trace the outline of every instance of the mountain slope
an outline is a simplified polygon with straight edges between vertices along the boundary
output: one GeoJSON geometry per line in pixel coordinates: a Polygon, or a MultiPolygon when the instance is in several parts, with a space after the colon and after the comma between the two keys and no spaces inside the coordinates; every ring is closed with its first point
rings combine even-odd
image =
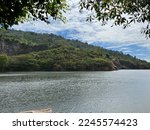
{"type": "Polygon", "coordinates": [[[6,31],[2,30],[0,32],[0,52],[1,54],[0,59],[0,63],[1,71],[35,71],[40,70],[53,71],[85,71],[104,70],[127,69],[150,69],[150,63],[141,60],[136,58],[129,55],[126,55],[121,52],[113,51],[91,45],[75,40],[67,40],[59,36],[51,34],[39,34],[31,32],[26,32],[11,30],[6,31]],[[6,59],[4,64],[2,59],[6,59]]]}

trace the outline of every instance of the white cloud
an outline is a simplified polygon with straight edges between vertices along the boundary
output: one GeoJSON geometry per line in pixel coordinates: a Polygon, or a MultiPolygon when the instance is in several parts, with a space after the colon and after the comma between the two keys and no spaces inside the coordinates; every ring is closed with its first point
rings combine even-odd
{"type": "MultiPolygon", "coordinates": [[[[126,47],[130,45],[135,45],[143,47],[149,50],[150,52],[150,39],[146,39],[144,35],[145,34],[141,34],[141,28],[145,26],[144,24],[132,24],[131,27],[124,29],[120,26],[117,26],[111,27],[111,23],[107,24],[108,25],[103,26],[98,22],[86,22],[87,12],[79,13],[79,6],[78,4],[79,0],[68,0],[69,4],[70,4],[71,10],[66,13],[67,21],[65,24],[59,21],[52,21],[51,24],[47,25],[46,23],[40,21],[32,22],[32,21],[21,24],[19,26],[15,26],[12,28],[28,31],[33,31],[41,33],[41,32],[58,34],[56,33],[61,32],[65,30],[76,30],[76,33],[67,33],[68,37],[71,38],[81,40],[89,43],[98,42],[106,42],[111,43],[111,46],[107,48],[115,48],[126,47]]],[[[130,52],[127,47],[126,50],[122,49],[123,50],[127,52],[130,52]]],[[[149,57],[150,60],[150,54],[148,57],[149,57]]]]}

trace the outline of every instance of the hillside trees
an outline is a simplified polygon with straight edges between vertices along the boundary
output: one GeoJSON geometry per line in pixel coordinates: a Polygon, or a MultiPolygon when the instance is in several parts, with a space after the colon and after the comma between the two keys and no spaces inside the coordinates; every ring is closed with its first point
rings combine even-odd
{"type": "Polygon", "coordinates": [[[0,54],[0,71],[2,71],[3,72],[6,67],[8,63],[8,59],[7,55],[3,54],[0,54]]]}
{"type": "Polygon", "coordinates": [[[53,34],[41,34],[11,30],[6,30],[8,31],[0,31],[0,39],[5,41],[5,45],[9,45],[4,50],[0,50],[1,56],[0,62],[4,64],[0,68],[2,72],[2,67],[4,72],[5,71],[39,71],[37,70],[44,71],[88,71],[111,70],[124,68],[127,69],[133,68],[134,69],[149,69],[150,67],[150,63],[141,60],[128,54],[124,54],[121,52],[109,50],[99,47],[98,47],[74,40],[64,39],[63,37],[57,36],[53,34]],[[41,46],[47,46],[45,50],[33,51],[35,50],[33,50],[29,48],[34,48],[35,46],[41,48],[41,46]],[[15,52],[20,51],[20,53],[12,53],[10,56],[9,53],[10,48],[14,48],[14,44],[15,46],[15,52]],[[24,44],[29,50],[25,53],[23,49],[24,48],[24,44]],[[1,59],[5,59],[3,63],[1,59]],[[21,41],[16,43],[14,41],[21,41]],[[7,55],[2,54],[5,52],[7,55]],[[41,42],[41,39],[43,39],[43,42],[41,42]],[[7,44],[10,42],[12,44],[7,44]]]}

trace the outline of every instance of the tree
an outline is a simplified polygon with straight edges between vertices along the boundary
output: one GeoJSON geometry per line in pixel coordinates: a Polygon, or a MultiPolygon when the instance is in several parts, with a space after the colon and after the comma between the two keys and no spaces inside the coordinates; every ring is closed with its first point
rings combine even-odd
{"type": "Polygon", "coordinates": [[[0,0],[0,23],[1,27],[3,27],[7,29],[10,25],[11,26],[15,24],[17,24],[20,22],[24,22],[25,19],[31,18],[34,20],[39,19],[47,23],[49,23],[49,15],[53,17],[55,19],[60,19],[64,21],[64,18],[62,13],[65,12],[65,11],[67,8],[66,0],[0,0]]]}
{"type": "Polygon", "coordinates": [[[2,71],[3,72],[5,67],[6,67],[8,62],[8,58],[7,55],[3,54],[1,54],[0,57],[0,71],[2,71]]]}
{"type": "Polygon", "coordinates": [[[102,21],[103,26],[104,25],[109,21],[113,21],[113,25],[123,25],[124,29],[132,23],[138,22],[139,23],[147,23],[147,26],[141,31],[144,33],[145,33],[147,38],[150,37],[150,25],[149,27],[150,21],[150,0],[81,0],[80,3],[81,10],[86,9],[92,11],[91,15],[89,15],[88,19],[86,19],[91,21],[97,19],[98,21],[102,21]]]}
{"type": "MultiPolygon", "coordinates": [[[[80,11],[84,9],[90,10],[92,13],[87,19],[91,21],[95,19],[96,19],[103,22],[102,23],[104,26],[109,20],[113,20],[114,24],[112,25],[121,25],[125,28],[132,23],[138,22],[139,23],[147,23],[147,25],[143,30],[142,32],[145,33],[147,38],[150,37],[150,25],[149,27],[150,21],[150,0],[80,0],[80,11]]],[[[0,23],[1,27],[7,28],[12,25],[17,24],[20,22],[24,22],[24,20],[28,18],[32,18],[34,20],[39,19],[46,22],[47,23],[49,23],[49,15],[53,17],[55,19],[60,19],[64,21],[65,17],[63,17],[63,12],[65,12],[68,8],[66,0],[0,0],[0,23]]]]}

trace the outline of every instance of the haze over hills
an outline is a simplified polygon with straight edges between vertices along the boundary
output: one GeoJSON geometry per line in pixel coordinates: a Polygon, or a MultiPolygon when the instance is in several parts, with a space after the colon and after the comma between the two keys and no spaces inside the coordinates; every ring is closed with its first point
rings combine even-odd
{"type": "Polygon", "coordinates": [[[150,69],[150,63],[143,60],[138,59],[128,54],[124,54],[120,52],[108,50],[101,47],[98,47],[81,42],[77,40],[72,40],[64,39],[63,37],[52,34],[39,34],[31,32],[27,32],[11,30],[6,31],[1,29],[0,34],[0,51],[1,71],[36,71],[40,70],[49,71],[94,71],[105,70],[128,69],[150,69]]]}

